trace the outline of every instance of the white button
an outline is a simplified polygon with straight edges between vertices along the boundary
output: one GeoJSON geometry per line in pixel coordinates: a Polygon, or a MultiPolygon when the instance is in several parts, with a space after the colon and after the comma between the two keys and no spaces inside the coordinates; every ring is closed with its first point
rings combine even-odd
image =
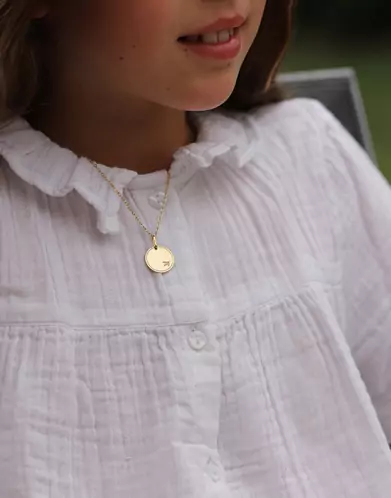
{"type": "Polygon", "coordinates": [[[191,348],[197,351],[202,351],[200,350],[204,349],[207,344],[207,338],[205,334],[201,331],[196,330],[192,331],[188,338],[191,348]]]}
{"type": "Polygon", "coordinates": [[[150,196],[149,198],[149,202],[150,204],[153,208],[158,210],[162,208],[164,200],[165,195],[164,192],[159,192],[155,194],[150,196]]]}
{"type": "Polygon", "coordinates": [[[211,479],[215,482],[216,482],[220,481],[221,477],[221,469],[219,464],[214,459],[210,458],[209,459],[207,463],[206,470],[211,479]]]}

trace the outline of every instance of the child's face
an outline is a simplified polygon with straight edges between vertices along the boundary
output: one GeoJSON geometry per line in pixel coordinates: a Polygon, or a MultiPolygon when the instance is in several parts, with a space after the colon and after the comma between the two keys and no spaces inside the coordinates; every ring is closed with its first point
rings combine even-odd
{"type": "Polygon", "coordinates": [[[101,92],[114,92],[119,96],[130,96],[176,109],[187,110],[202,110],[216,107],[225,101],[233,90],[240,68],[257,32],[267,0],[63,0],[59,1],[47,0],[54,3],[48,14],[59,38],[57,58],[60,63],[60,70],[77,76],[80,84],[93,85],[101,92]],[[221,18],[230,18],[238,14],[246,18],[246,23],[241,29],[242,48],[238,56],[227,61],[210,59],[195,54],[177,40],[180,36],[193,33],[221,18]]]}

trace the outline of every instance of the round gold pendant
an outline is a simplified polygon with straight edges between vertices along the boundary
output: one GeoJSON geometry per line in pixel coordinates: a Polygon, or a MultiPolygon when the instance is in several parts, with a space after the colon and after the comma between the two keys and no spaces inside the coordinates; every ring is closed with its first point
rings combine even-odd
{"type": "Polygon", "coordinates": [[[173,268],[175,263],[175,259],[173,253],[167,248],[163,246],[157,245],[147,251],[145,257],[145,261],[149,269],[154,272],[163,274],[169,272],[173,268]]]}

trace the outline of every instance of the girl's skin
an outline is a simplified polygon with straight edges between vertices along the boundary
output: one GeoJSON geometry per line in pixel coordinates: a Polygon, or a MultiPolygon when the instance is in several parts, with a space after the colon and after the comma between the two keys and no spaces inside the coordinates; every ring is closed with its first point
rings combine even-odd
{"type": "Polygon", "coordinates": [[[32,15],[47,23],[52,38],[49,53],[51,72],[51,94],[47,102],[32,118],[32,123],[59,144],[103,164],[128,168],[143,174],[170,167],[173,154],[178,148],[195,140],[187,121],[185,111],[197,111],[216,108],[226,100],[233,91],[241,66],[258,30],[267,0],[38,0],[32,15]],[[242,31],[242,50],[235,59],[227,62],[202,58],[188,51],[177,40],[179,36],[190,34],[222,17],[231,18],[238,13],[247,19],[242,31]]]}

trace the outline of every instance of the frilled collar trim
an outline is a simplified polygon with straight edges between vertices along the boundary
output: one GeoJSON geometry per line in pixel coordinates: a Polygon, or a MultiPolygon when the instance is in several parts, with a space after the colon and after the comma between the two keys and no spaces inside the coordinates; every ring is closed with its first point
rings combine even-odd
{"type": "MultiPolygon", "coordinates": [[[[108,184],[101,177],[86,158],[76,156],[72,151],[59,146],[42,133],[32,128],[27,121],[21,118],[15,118],[0,130],[0,154],[14,173],[26,182],[34,186],[49,196],[59,197],[64,196],[75,190],[99,212],[99,229],[106,233],[119,231],[117,214],[122,203],[108,184]]],[[[217,158],[234,167],[241,167],[254,157],[254,143],[243,125],[244,116],[236,116],[214,112],[201,112],[192,114],[198,129],[198,138],[196,142],[180,148],[175,152],[171,167],[173,184],[188,180],[199,169],[211,167],[217,158]]],[[[121,168],[111,168],[104,165],[99,165],[120,191],[128,187],[132,189],[151,188],[161,186],[166,179],[163,171],[140,176],[136,172],[121,168]]]]}

